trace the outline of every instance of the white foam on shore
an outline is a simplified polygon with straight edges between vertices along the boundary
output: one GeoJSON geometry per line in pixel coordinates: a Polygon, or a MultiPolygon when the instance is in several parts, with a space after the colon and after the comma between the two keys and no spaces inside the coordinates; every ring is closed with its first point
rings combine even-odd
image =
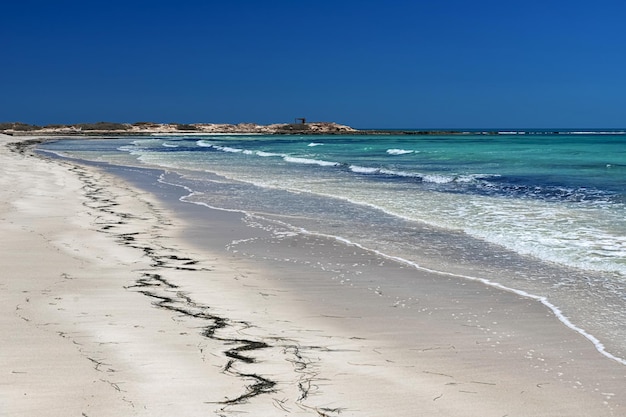
{"type": "Polygon", "coordinates": [[[281,154],[269,152],[261,151],[252,152],[258,156],[263,157],[271,157],[282,156],[281,154]]]}
{"type": "Polygon", "coordinates": [[[305,164],[311,165],[330,166],[339,166],[340,164],[336,162],[326,161],[306,158],[289,156],[284,156],[283,159],[287,162],[305,164]]]}
{"type": "Polygon", "coordinates": [[[351,165],[349,168],[352,172],[364,174],[375,174],[380,172],[381,171],[379,168],[365,167],[351,165]]]}
{"type": "MultiPolygon", "coordinates": [[[[572,323],[568,317],[564,315],[560,308],[549,301],[547,297],[533,294],[525,291],[512,288],[491,280],[483,278],[460,274],[435,270],[421,266],[417,263],[403,258],[389,255],[376,249],[372,249],[342,237],[315,232],[293,226],[287,223],[273,219],[272,222],[291,229],[306,235],[320,237],[334,240],[348,246],[355,247],[369,252],[386,259],[400,263],[421,271],[429,273],[447,276],[479,282],[490,287],[518,295],[525,298],[539,302],[550,310],[551,310],[555,317],[567,327],[583,336],[592,343],[597,351],[606,357],[619,363],[626,366],[626,359],[618,357],[607,351],[603,343],[590,333],[572,323]]],[[[190,201],[191,197],[202,194],[193,191],[185,186],[169,183],[160,178],[159,181],[170,185],[178,186],[187,190],[190,194],[180,197],[180,201],[204,206],[211,209],[229,212],[235,212],[240,213],[250,218],[258,218],[268,222],[266,218],[243,210],[235,209],[228,209],[212,206],[204,202],[190,201]]]]}
{"type": "MultiPolygon", "coordinates": [[[[314,232],[301,228],[297,228],[299,232],[308,235],[321,237],[335,240],[349,246],[352,246],[376,254],[376,255],[411,267],[429,273],[476,281],[488,286],[534,300],[539,302],[551,310],[557,319],[563,323],[567,327],[580,334],[592,343],[595,347],[597,351],[606,357],[626,366],[626,359],[618,357],[607,351],[603,343],[594,336],[583,329],[573,324],[568,317],[563,314],[560,308],[550,302],[547,297],[532,294],[522,290],[515,289],[487,279],[478,277],[447,272],[439,271],[423,267],[416,263],[399,257],[388,255],[378,250],[368,248],[362,245],[341,237],[314,232]]],[[[288,227],[288,224],[282,224],[288,227]]]]}

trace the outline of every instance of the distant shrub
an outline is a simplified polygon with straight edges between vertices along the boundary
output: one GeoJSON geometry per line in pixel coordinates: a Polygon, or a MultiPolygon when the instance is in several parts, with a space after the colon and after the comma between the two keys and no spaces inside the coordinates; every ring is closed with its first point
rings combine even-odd
{"type": "Polygon", "coordinates": [[[30,131],[42,129],[39,126],[26,124],[20,123],[16,123],[14,127],[14,130],[19,131],[30,131]]]}
{"type": "Polygon", "coordinates": [[[199,129],[196,126],[187,124],[176,124],[176,126],[177,130],[188,131],[195,131],[199,129]]]}
{"type": "Polygon", "coordinates": [[[13,122],[11,123],[0,123],[0,130],[26,131],[30,131],[42,129],[39,126],[26,124],[26,123],[17,122],[13,122]]]}
{"type": "Polygon", "coordinates": [[[105,131],[114,130],[128,130],[129,126],[125,124],[120,123],[106,122],[99,122],[95,123],[90,123],[80,124],[74,125],[84,131],[95,130],[101,130],[105,131]]]}

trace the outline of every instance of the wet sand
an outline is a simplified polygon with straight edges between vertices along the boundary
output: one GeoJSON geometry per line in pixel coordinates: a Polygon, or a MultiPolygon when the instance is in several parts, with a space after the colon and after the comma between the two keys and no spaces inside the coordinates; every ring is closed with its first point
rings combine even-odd
{"type": "Polygon", "coordinates": [[[17,138],[0,138],[0,224],[1,298],[0,413],[9,416],[232,415],[393,416],[524,416],[621,416],[626,410],[626,367],[601,355],[587,339],[563,325],[550,310],[539,302],[470,281],[420,271],[335,240],[289,232],[275,233],[253,224],[258,219],[179,202],[180,191],[156,182],[154,174],[146,171],[119,172],[120,176],[98,168],[11,152],[6,145],[17,138]]]}

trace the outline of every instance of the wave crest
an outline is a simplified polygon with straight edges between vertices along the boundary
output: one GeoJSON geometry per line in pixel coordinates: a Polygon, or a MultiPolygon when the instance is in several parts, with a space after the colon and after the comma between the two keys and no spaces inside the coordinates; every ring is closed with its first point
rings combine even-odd
{"type": "Polygon", "coordinates": [[[387,154],[392,155],[402,155],[414,153],[416,152],[412,150],[396,149],[387,149],[386,152],[387,154]]]}
{"type": "Polygon", "coordinates": [[[287,162],[305,164],[311,165],[330,166],[339,166],[340,164],[336,162],[326,161],[306,158],[289,156],[284,156],[283,159],[287,162]]]}

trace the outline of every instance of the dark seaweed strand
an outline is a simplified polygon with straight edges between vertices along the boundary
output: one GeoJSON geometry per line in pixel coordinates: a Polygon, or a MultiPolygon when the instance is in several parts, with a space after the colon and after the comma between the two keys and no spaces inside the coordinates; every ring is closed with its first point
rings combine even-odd
{"type": "MultiPolygon", "coordinates": [[[[155,306],[189,317],[211,322],[202,332],[203,336],[229,345],[238,344],[239,346],[226,350],[224,353],[229,359],[223,371],[241,378],[252,379],[256,382],[246,387],[246,392],[233,399],[228,399],[219,403],[230,405],[242,403],[251,398],[263,394],[275,392],[276,382],[256,374],[238,372],[233,370],[234,362],[253,363],[257,361],[252,357],[243,355],[239,352],[258,350],[271,347],[265,343],[246,339],[217,337],[216,332],[231,325],[229,319],[208,312],[209,307],[196,304],[188,295],[180,291],[173,293],[178,287],[165,279],[162,275],[154,273],[145,273],[137,279],[134,285],[125,288],[136,289],[146,296],[152,298],[155,306]]],[[[151,261],[151,266],[157,268],[196,271],[205,271],[209,269],[193,267],[199,261],[189,258],[176,255],[165,255],[161,253],[165,249],[139,243],[140,233],[115,233],[115,227],[126,224],[129,219],[136,218],[131,214],[117,211],[119,204],[109,197],[103,195],[104,187],[99,187],[91,177],[80,167],[71,168],[84,183],[83,189],[88,200],[84,205],[118,219],[114,221],[100,221],[100,231],[113,235],[119,243],[142,251],[151,261]]]]}
{"type": "MultiPolygon", "coordinates": [[[[255,383],[246,386],[246,390],[242,395],[216,403],[228,406],[244,403],[254,397],[275,392],[276,382],[257,374],[234,371],[233,365],[238,362],[255,363],[256,359],[241,353],[274,347],[280,347],[294,367],[294,371],[300,375],[298,386],[300,394],[296,402],[305,408],[310,409],[318,415],[331,417],[329,413],[342,413],[343,408],[327,409],[307,406],[301,403],[317,388],[314,382],[318,379],[311,360],[301,354],[302,350],[330,351],[328,348],[316,346],[301,346],[295,343],[271,346],[264,342],[238,338],[226,338],[217,336],[216,331],[235,325],[250,327],[250,324],[243,322],[233,322],[227,318],[209,313],[210,307],[196,303],[186,294],[177,290],[178,286],[166,280],[161,274],[144,272],[133,284],[124,288],[137,291],[153,300],[153,305],[188,317],[202,320],[211,324],[204,326],[201,333],[204,337],[222,342],[226,345],[238,345],[223,352],[228,359],[222,371],[248,381],[252,379],[255,383]]],[[[9,144],[9,149],[19,154],[31,156],[68,166],[68,170],[74,173],[84,184],[82,188],[87,199],[83,204],[93,212],[100,212],[104,216],[95,216],[94,223],[97,227],[97,231],[111,235],[120,244],[141,250],[151,261],[151,266],[155,268],[191,271],[209,271],[209,269],[193,267],[200,262],[190,258],[168,254],[162,252],[176,253],[175,249],[152,245],[140,244],[141,232],[122,233],[115,230],[119,226],[127,224],[129,219],[143,219],[119,210],[119,205],[112,196],[107,197],[105,188],[98,185],[96,180],[81,165],[47,157],[32,152],[32,147],[46,140],[37,139],[9,144]],[[106,219],[106,215],[111,216],[114,220],[106,219]]],[[[161,218],[158,225],[152,225],[153,230],[157,230],[163,225],[171,225],[168,219],[161,218]]],[[[96,369],[100,371],[101,363],[96,362],[96,369]]],[[[107,381],[117,390],[116,384],[107,381]]],[[[151,206],[157,214],[158,210],[151,206]]]]}

